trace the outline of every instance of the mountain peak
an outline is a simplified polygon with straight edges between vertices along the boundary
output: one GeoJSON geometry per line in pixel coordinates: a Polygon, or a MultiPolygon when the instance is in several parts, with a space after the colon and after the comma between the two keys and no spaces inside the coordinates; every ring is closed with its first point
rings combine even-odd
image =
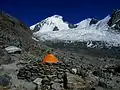
{"type": "Polygon", "coordinates": [[[63,18],[63,17],[59,15],[54,15],[45,19],[40,22],[38,22],[38,23],[31,26],[30,25],[30,29],[35,31],[39,31],[41,26],[43,26],[43,24],[51,24],[55,23],[59,20],[60,21],[64,21],[62,20],[63,18]]]}
{"type": "Polygon", "coordinates": [[[63,17],[59,15],[52,15],[54,16],[50,16],[56,18],[63,19],[63,17]]]}
{"type": "MultiPolygon", "coordinates": [[[[63,17],[59,15],[54,15],[50,17],[49,17],[34,25],[30,27],[30,29],[36,31],[36,33],[44,32],[53,31],[54,31],[54,28],[57,28],[57,30],[68,30],[69,28],[68,23],[67,23],[63,21],[63,17]]],[[[55,29],[55,31],[56,31],[56,30],[55,29]]]]}
{"type": "MultiPolygon", "coordinates": [[[[85,42],[90,41],[99,41],[104,42],[109,44],[110,46],[114,45],[112,46],[119,46],[120,42],[119,43],[120,39],[119,33],[118,35],[117,32],[111,33],[111,30],[108,24],[109,20],[111,19],[110,15],[107,16],[103,19],[99,20],[95,20],[91,18],[88,18],[76,24],[73,24],[73,26],[76,25],[78,25],[72,28],[70,28],[71,25],[70,24],[63,21],[62,16],[56,15],[54,15],[54,16],[46,18],[46,19],[37,24],[33,29],[38,31],[33,33],[35,37],[39,38],[39,39],[44,41],[47,40],[52,40],[50,41],[56,40],[73,41],[71,42],[77,41],[82,42],[87,41],[85,42]]],[[[105,45],[109,46],[107,44],[105,45]]]]}
{"type": "Polygon", "coordinates": [[[63,17],[59,15],[54,15],[50,17],[49,17],[39,23],[43,22],[49,24],[55,24],[59,22],[63,23],[64,21],[63,22],[63,17]]]}

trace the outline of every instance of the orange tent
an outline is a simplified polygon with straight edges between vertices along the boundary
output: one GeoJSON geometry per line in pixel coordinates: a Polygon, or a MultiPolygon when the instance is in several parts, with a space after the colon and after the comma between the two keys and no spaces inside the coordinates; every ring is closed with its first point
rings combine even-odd
{"type": "Polygon", "coordinates": [[[58,61],[58,59],[52,54],[47,54],[43,60],[43,64],[48,63],[57,63],[58,61]]]}

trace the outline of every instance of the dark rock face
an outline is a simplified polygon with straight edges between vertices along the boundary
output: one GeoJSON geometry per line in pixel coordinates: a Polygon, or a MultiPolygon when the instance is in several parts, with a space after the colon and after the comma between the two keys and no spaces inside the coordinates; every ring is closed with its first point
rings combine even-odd
{"type": "Polygon", "coordinates": [[[90,25],[95,24],[99,21],[98,20],[93,18],[92,19],[90,22],[90,25]]]}
{"type": "Polygon", "coordinates": [[[116,10],[114,11],[113,12],[111,18],[108,23],[109,26],[113,28],[113,29],[120,30],[120,10],[116,10]]]}
{"type": "Polygon", "coordinates": [[[14,46],[26,48],[31,43],[29,42],[33,42],[32,39],[32,34],[29,29],[24,23],[13,17],[8,14],[5,13],[1,11],[0,14],[0,48],[5,48],[7,46],[12,46],[10,45],[14,46]]]}
{"type": "Polygon", "coordinates": [[[35,26],[34,31],[35,32],[40,30],[40,25],[39,24],[35,26]]]}
{"type": "MultiPolygon", "coordinates": [[[[29,29],[24,23],[8,14],[1,11],[0,12],[0,64],[7,64],[11,62],[12,61],[11,59],[11,55],[7,52],[6,52],[5,48],[11,46],[15,46],[22,49],[25,52],[30,51],[34,51],[29,49],[34,49],[34,48],[39,46],[32,38],[32,33],[29,29]]],[[[14,54],[21,54],[21,52],[17,52],[14,54]]]]}
{"type": "Polygon", "coordinates": [[[58,27],[55,26],[53,30],[54,31],[59,31],[58,27]]]}
{"type": "Polygon", "coordinates": [[[120,66],[118,66],[114,68],[115,73],[120,73],[120,66]]]}
{"type": "Polygon", "coordinates": [[[68,26],[70,29],[77,28],[77,25],[73,24],[68,24],[68,26]]]}

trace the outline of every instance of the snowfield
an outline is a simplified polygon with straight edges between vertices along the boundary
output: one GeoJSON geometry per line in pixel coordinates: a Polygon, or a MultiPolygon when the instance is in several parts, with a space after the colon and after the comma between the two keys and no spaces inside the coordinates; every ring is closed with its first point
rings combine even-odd
{"type": "MultiPolygon", "coordinates": [[[[90,18],[84,20],[79,23],[75,24],[76,25],[78,26],[76,28],[72,28],[72,29],[68,27],[68,24],[70,23],[67,23],[62,20],[62,16],[57,15],[53,15],[55,16],[49,17],[46,19],[30,27],[30,28],[34,29],[36,25],[39,26],[40,29],[36,32],[33,33],[34,37],[35,37],[40,40],[44,41],[48,40],[53,41],[58,40],[63,41],[61,40],[66,41],[67,41],[67,40],[72,42],[76,41],[80,42],[89,41],[87,42],[94,41],[101,41],[106,43],[106,46],[114,46],[116,47],[120,45],[120,33],[114,31],[109,28],[108,24],[107,24],[109,20],[111,17],[109,15],[103,19],[98,21],[96,24],[91,24],[90,26],[90,23],[92,19],[90,18]],[[53,30],[56,26],[59,30],[57,31],[53,31],[53,30]]],[[[92,43],[91,43],[87,46],[89,47],[92,43]]]]}

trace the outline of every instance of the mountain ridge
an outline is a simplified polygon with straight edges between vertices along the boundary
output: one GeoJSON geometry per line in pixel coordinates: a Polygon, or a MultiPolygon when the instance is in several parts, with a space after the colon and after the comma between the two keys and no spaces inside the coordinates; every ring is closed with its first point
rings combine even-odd
{"type": "MultiPolygon", "coordinates": [[[[33,38],[34,36],[37,40],[42,41],[48,45],[50,45],[52,47],[56,47],[57,44],[60,47],[58,48],[64,47],[69,49],[69,50],[77,48],[76,50],[81,48],[80,47],[84,48],[88,52],[86,53],[90,53],[88,51],[93,50],[93,51],[95,50],[97,52],[101,52],[107,56],[108,53],[108,56],[114,55],[118,57],[120,44],[120,34],[119,29],[115,29],[116,25],[115,24],[113,28],[113,24],[117,22],[116,20],[120,20],[115,18],[120,18],[119,15],[119,11],[116,11],[116,13],[109,15],[104,18],[100,20],[97,20],[93,18],[88,18],[76,24],[72,24],[73,28],[71,28],[69,27],[69,23],[66,24],[68,24],[68,29],[59,29],[56,24],[55,26],[53,26],[57,29],[55,31],[53,27],[52,29],[50,25],[49,26],[49,31],[40,28],[33,33],[33,38]],[[111,22],[113,22],[112,23],[111,27],[109,24],[111,22]],[[113,21],[113,16],[114,17],[115,21],[114,19],[113,21]],[[118,47],[118,51],[117,49],[118,47]],[[91,50],[88,50],[89,49],[91,50]]],[[[63,22],[61,23],[65,23],[62,17],[62,16],[56,15],[62,18],[58,18],[63,22]]],[[[49,20],[51,18],[56,18],[53,16],[52,17],[48,17],[47,19],[44,20],[49,20]]],[[[58,24],[60,23],[56,22],[54,22],[58,24]]],[[[39,26],[39,25],[41,22],[37,25],[39,26]]],[[[44,25],[41,27],[45,27],[44,25]]],[[[44,21],[43,19],[42,21],[44,21]]],[[[78,51],[80,51],[79,49],[78,51]]]]}
{"type": "Polygon", "coordinates": [[[43,41],[48,40],[52,40],[50,41],[57,40],[66,40],[70,41],[70,40],[74,42],[75,41],[81,41],[79,42],[88,41],[105,41],[111,45],[112,45],[116,46],[117,42],[119,46],[120,43],[118,42],[116,41],[119,41],[120,37],[119,37],[118,33],[114,32],[110,32],[113,30],[111,29],[110,28],[107,23],[108,23],[111,17],[109,16],[105,17],[104,19],[100,20],[95,24],[91,24],[89,23],[93,20],[90,18],[86,19],[80,22],[80,23],[75,24],[73,25],[78,25],[74,28],[69,28],[69,23],[65,24],[67,23],[63,21],[61,16],[59,16],[59,19],[57,14],[57,21],[56,18],[55,16],[49,17],[41,22],[34,25],[29,28],[33,27],[32,28],[32,30],[35,29],[39,27],[39,29],[37,29],[37,31],[33,33],[34,37],[38,38],[36,39],[45,40],[43,41]],[[61,23],[57,22],[60,20],[61,23]],[[111,37],[113,38],[110,38],[111,37]]]}
{"type": "MultiPolygon", "coordinates": [[[[38,77],[40,79],[41,83],[39,88],[42,90],[47,89],[49,88],[50,90],[54,88],[53,86],[55,85],[55,88],[58,86],[64,90],[64,82],[66,83],[63,76],[62,78],[62,72],[67,73],[72,73],[72,78],[71,76],[69,77],[70,74],[67,74],[67,80],[68,80],[67,84],[71,83],[69,84],[72,89],[82,88],[81,87],[85,86],[85,89],[88,90],[94,89],[99,90],[105,89],[108,90],[113,90],[114,88],[119,90],[120,84],[120,79],[119,72],[120,74],[120,69],[119,62],[120,64],[120,59],[104,57],[100,57],[100,54],[104,53],[95,51],[97,52],[91,53],[95,50],[92,48],[88,48],[83,46],[87,44],[88,44],[88,46],[94,47],[94,42],[89,41],[89,42],[78,43],[78,44],[66,41],[65,40],[66,43],[62,42],[58,43],[54,43],[57,44],[51,48],[45,45],[46,43],[41,41],[37,42],[36,43],[33,39],[32,41],[32,35],[30,30],[22,23],[21,24],[19,20],[18,19],[16,23],[16,19],[12,17],[6,16],[6,14],[1,15],[1,12],[0,15],[0,51],[3,53],[0,53],[0,81],[0,85],[6,83],[4,80],[8,79],[6,75],[1,75],[2,74],[6,74],[11,77],[11,80],[7,83],[9,84],[10,82],[10,87],[7,87],[11,90],[16,90],[20,89],[25,90],[36,90],[36,89],[38,85],[34,84],[34,79],[35,81],[38,77]],[[58,58],[60,62],[57,64],[42,64],[42,61],[44,57],[47,53],[49,50],[53,54],[58,58]],[[11,53],[6,51],[7,49],[5,48],[13,48],[13,46],[16,48],[20,49],[20,52],[11,53]],[[75,48],[75,50],[79,50],[82,51],[78,53],[76,52],[69,51],[69,49],[73,50],[71,49],[75,48]],[[63,50],[58,48],[58,45],[63,48],[66,48],[63,50]],[[85,50],[89,51],[86,56],[84,51],[85,50]],[[99,55],[96,57],[93,57],[91,54],[99,55]],[[80,80],[80,85],[78,85],[78,79],[82,80],[81,82],[80,80]],[[88,83],[87,87],[85,85],[84,83],[88,83]],[[70,84],[72,83],[76,85],[75,86],[70,84]],[[77,75],[78,78],[74,80],[75,79],[77,75]],[[69,81],[70,79],[74,81],[69,81]],[[81,85],[82,82],[84,85],[81,85]],[[89,89],[88,87],[89,85],[90,87],[89,89]],[[56,85],[57,82],[57,86],[56,85]]],[[[66,31],[66,38],[67,36],[67,30],[61,30],[59,34],[58,35],[64,31],[66,31]]],[[[107,49],[99,49],[105,51],[105,56],[106,54],[106,50],[109,50],[107,49]]],[[[49,31],[52,32],[58,32],[60,31],[56,29],[55,31],[49,31]]],[[[52,45],[51,41],[45,41],[48,43],[52,45]]],[[[77,30],[71,30],[74,32],[78,33],[77,30]]],[[[113,53],[111,54],[115,54],[115,51],[111,49],[113,53]]],[[[120,47],[115,49],[120,50],[120,47]]],[[[120,54],[117,55],[120,57],[120,54]]],[[[102,42],[97,42],[100,43],[102,42]]],[[[1,85],[0,88],[1,90],[1,85]]],[[[5,88],[6,90],[6,85],[5,88]]]]}

